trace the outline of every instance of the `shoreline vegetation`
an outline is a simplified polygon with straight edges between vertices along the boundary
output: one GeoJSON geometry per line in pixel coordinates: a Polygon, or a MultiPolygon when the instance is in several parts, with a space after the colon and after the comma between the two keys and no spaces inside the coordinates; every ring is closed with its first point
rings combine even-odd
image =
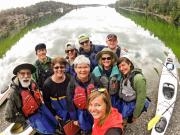
{"type": "Polygon", "coordinates": [[[146,29],[151,32],[154,36],[159,38],[165,45],[167,47],[171,48],[174,53],[178,59],[179,62],[180,60],[180,49],[178,45],[179,44],[180,34],[180,27],[176,27],[174,24],[166,22],[166,21],[158,16],[155,16],[151,14],[146,14],[143,12],[136,11],[134,10],[130,10],[127,8],[120,7],[115,10],[124,16],[131,19],[133,21],[138,25],[139,25],[145,29],[146,29]]]}
{"type": "MultiPolygon", "coordinates": [[[[18,41],[29,31],[35,28],[39,27],[44,26],[56,20],[60,17],[64,15],[68,12],[74,9],[79,8],[86,6],[100,6],[98,5],[72,5],[59,2],[49,1],[45,1],[47,2],[41,2],[31,6],[24,8],[16,8],[5,10],[0,12],[0,19],[1,17],[0,24],[1,28],[0,33],[0,58],[2,58],[9,49],[18,41]]],[[[145,10],[141,10],[133,8],[128,8],[119,6],[118,2],[114,4],[116,5],[110,5],[108,6],[115,7],[116,11],[127,17],[131,19],[137,24],[150,31],[161,40],[162,40],[167,47],[171,48],[177,57],[180,62],[180,54],[177,53],[180,52],[180,48],[178,48],[178,41],[180,38],[180,29],[179,27],[175,27],[168,17],[164,17],[163,15],[155,14],[152,13],[146,14],[147,12],[145,10]],[[166,21],[161,21],[164,20],[166,21]]]]}
{"type": "Polygon", "coordinates": [[[35,28],[44,26],[56,20],[60,17],[64,15],[68,12],[76,8],[76,6],[62,3],[60,2],[47,1],[45,2],[41,2],[31,6],[24,8],[16,8],[5,10],[0,12],[0,19],[1,17],[0,24],[1,27],[0,32],[0,58],[2,58],[9,49],[18,41],[29,31],[35,28]]]}

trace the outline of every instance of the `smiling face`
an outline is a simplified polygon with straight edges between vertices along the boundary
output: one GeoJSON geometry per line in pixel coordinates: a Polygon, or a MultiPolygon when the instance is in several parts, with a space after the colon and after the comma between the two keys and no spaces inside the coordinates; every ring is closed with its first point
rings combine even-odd
{"type": "Polygon", "coordinates": [[[117,47],[118,43],[117,39],[108,39],[107,38],[106,43],[111,50],[115,50],[117,47]]]}
{"type": "Polygon", "coordinates": [[[65,65],[59,63],[55,63],[53,67],[54,76],[58,78],[62,78],[65,72],[65,65]]]}
{"type": "Polygon", "coordinates": [[[88,81],[89,76],[90,72],[90,65],[86,64],[77,64],[75,67],[75,71],[77,75],[77,77],[80,81],[84,82],[88,81]]]}
{"type": "Polygon", "coordinates": [[[22,87],[27,88],[30,86],[31,80],[31,71],[28,69],[24,69],[20,70],[17,74],[17,76],[22,86],[22,87]]]}
{"type": "Polygon", "coordinates": [[[111,67],[112,63],[112,59],[110,55],[108,54],[102,54],[101,59],[102,66],[106,69],[109,69],[111,67]]]}
{"type": "Polygon", "coordinates": [[[124,61],[122,61],[118,66],[119,69],[123,75],[126,75],[130,72],[131,68],[131,63],[128,63],[124,61]]]}
{"type": "Polygon", "coordinates": [[[37,56],[40,61],[42,61],[46,60],[47,57],[46,56],[47,50],[43,48],[44,49],[38,49],[36,53],[37,56]]]}
{"type": "Polygon", "coordinates": [[[90,40],[87,40],[81,43],[80,44],[83,49],[85,52],[89,52],[91,49],[91,47],[90,40]]]}
{"type": "Polygon", "coordinates": [[[88,109],[89,111],[92,115],[94,119],[103,119],[105,117],[106,113],[106,105],[103,99],[102,95],[100,95],[98,96],[92,100],[89,104],[88,109]]]}
{"type": "Polygon", "coordinates": [[[68,49],[70,50],[66,50],[66,53],[69,59],[75,59],[76,55],[76,53],[75,49],[68,49]]]}

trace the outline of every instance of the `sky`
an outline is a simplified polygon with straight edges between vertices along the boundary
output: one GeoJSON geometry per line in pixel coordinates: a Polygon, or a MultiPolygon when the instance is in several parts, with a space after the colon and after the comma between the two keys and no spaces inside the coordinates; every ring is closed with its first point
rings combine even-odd
{"type": "Polygon", "coordinates": [[[4,10],[6,9],[20,7],[24,7],[35,4],[36,3],[43,1],[55,1],[67,3],[74,4],[102,4],[106,5],[107,4],[113,3],[118,0],[7,0],[3,1],[5,0],[0,0],[0,10],[4,10]]]}

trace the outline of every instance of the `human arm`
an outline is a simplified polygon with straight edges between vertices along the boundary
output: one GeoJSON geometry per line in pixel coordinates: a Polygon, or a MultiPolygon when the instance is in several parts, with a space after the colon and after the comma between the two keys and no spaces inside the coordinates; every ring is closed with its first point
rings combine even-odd
{"type": "Polygon", "coordinates": [[[134,77],[134,82],[133,80],[134,84],[134,88],[136,91],[136,104],[135,109],[133,113],[133,116],[134,120],[140,116],[142,111],[144,107],[146,96],[146,81],[143,75],[141,74],[136,74],[134,77]]]}
{"type": "Polygon", "coordinates": [[[74,91],[74,86],[72,81],[71,79],[68,85],[66,94],[67,100],[67,108],[69,112],[71,120],[72,119],[73,120],[77,120],[76,110],[76,106],[75,108],[73,101],[74,91]]]}
{"type": "Polygon", "coordinates": [[[51,87],[50,83],[50,79],[48,78],[44,83],[42,93],[43,95],[43,99],[45,104],[54,116],[56,115],[56,112],[51,105],[51,99],[50,98],[53,87],[51,87]]]}
{"type": "Polygon", "coordinates": [[[10,89],[11,92],[8,98],[7,97],[7,101],[5,109],[5,120],[12,123],[14,122],[23,123],[27,120],[26,119],[22,112],[21,107],[22,109],[22,104],[21,99],[19,95],[19,93],[17,93],[14,89],[10,89]]]}

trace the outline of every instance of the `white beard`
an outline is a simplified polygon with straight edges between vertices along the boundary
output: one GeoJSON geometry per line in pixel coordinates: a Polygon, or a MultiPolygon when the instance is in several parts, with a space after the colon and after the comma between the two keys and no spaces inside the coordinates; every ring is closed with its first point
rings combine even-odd
{"type": "Polygon", "coordinates": [[[24,81],[24,79],[19,79],[20,83],[21,83],[22,87],[27,88],[29,87],[31,82],[30,79],[25,79],[29,81],[24,81]]]}

